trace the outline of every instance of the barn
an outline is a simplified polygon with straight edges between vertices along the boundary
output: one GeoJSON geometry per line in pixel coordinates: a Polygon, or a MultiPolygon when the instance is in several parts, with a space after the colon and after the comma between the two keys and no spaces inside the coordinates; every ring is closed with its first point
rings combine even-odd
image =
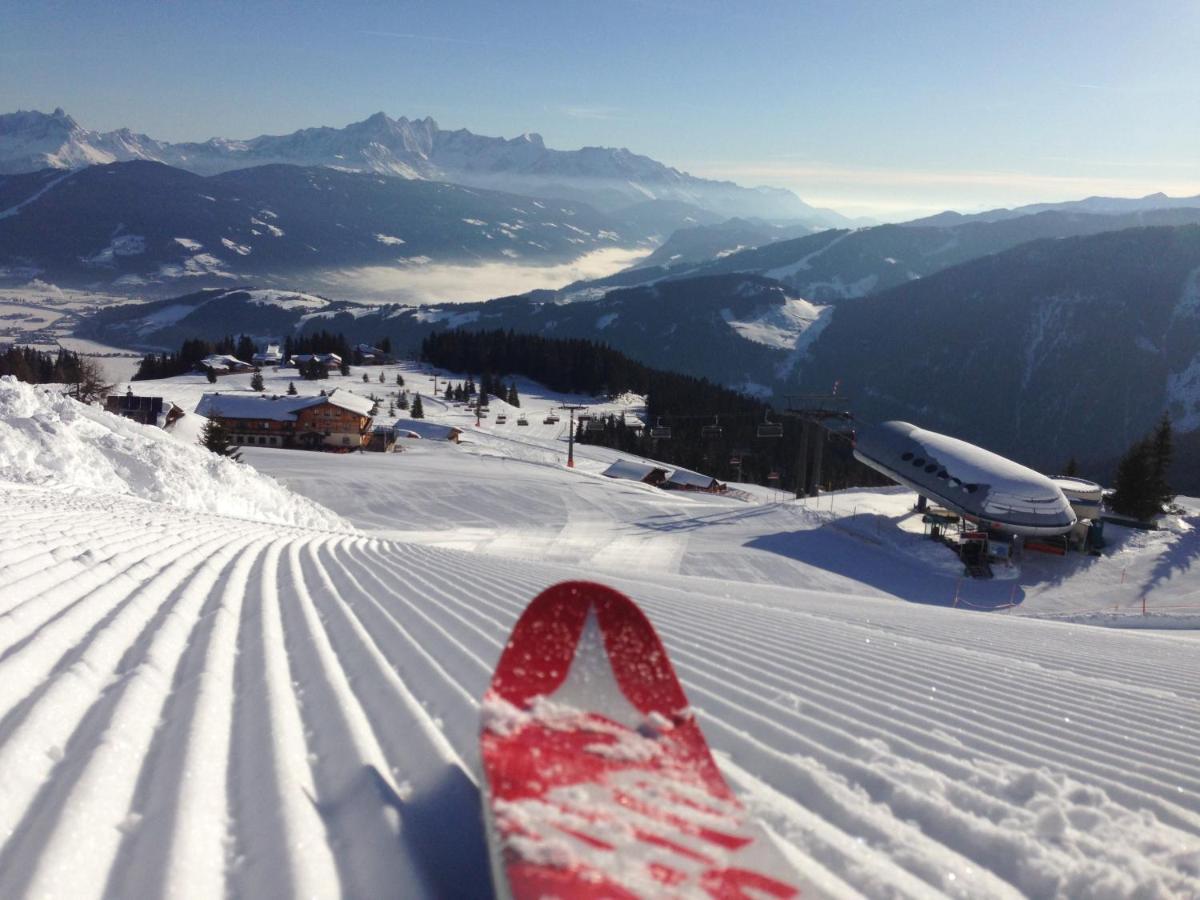
{"type": "Polygon", "coordinates": [[[663,486],[668,476],[668,470],[651,464],[626,460],[618,460],[605,469],[601,474],[607,477],[624,480],[638,481],[658,487],[663,486]]]}
{"type": "Polygon", "coordinates": [[[663,486],[669,490],[678,490],[714,493],[721,493],[726,490],[726,486],[713,477],[677,468],[669,477],[663,486]]]}

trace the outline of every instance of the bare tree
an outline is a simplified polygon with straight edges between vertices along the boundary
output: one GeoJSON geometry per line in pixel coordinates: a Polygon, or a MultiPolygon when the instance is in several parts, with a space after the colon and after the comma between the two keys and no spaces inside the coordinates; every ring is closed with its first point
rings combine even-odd
{"type": "Polygon", "coordinates": [[[66,382],[68,387],[67,395],[81,402],[90,404],[102,399],[112,391],[115,385],[107,382],[102,367],[98,361],[91,357],[81,355],[78,359],[78,367],[75,377],[66,382]]]}

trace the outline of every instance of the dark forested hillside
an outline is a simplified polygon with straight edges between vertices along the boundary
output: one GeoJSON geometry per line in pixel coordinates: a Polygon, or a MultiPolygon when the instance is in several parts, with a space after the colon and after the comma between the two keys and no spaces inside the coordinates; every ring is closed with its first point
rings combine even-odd
{"type": "MultiPolygon", "coordinates": [[[[478,332],[455,330],[429,335],[422,344],[422,359],[455,372],[488,373],[494,383],[516,373],[536,380],[558,392],[613,396],[627,392],[646,396],[648,423],[670,426],[671,439],[655,440],[647,429],[639,434],[614,418],[606,419],[603,432],[581,430],[579,438],[730,480],[741,474],[742,480],[794,489],[800,435],[796,420],[781,416],[764,403],[703,379],[650,368],[602,344],[582,339],[556,339],[499,330],[478,332]],[[784,424],[782,438],[760,438],[757,426],[768,420],[784,424]],[[703,436],[703,426],[720,424],[721,434],[703,436]]],[[[882,483],[878,474],[853,460],[848,436],[830,436],[822,482],[833,487],[882,483]]]]}

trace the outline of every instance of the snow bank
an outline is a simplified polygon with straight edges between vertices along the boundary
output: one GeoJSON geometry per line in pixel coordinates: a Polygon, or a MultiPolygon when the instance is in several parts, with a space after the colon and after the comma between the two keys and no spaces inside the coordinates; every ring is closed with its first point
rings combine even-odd
{"type": "Polygon", "coordinates": [[[305,527],[347,529],[342,518],[309,500],[295,495],[277,482],[251,468],[217,456],[200,447],[181,443],[164,431],[127,420],[40,388],[6,377],[0,378],[0,481],[125,494],[187,510],[305,527]]]}

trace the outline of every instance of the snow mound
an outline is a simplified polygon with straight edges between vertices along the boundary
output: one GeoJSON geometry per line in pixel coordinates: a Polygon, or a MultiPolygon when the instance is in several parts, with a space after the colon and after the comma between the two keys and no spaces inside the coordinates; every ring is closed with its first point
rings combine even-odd
{"type": "Polygon", "coordinates": [[[280,484],[250,467],[217,456],[200,447],[181,443],[162,430],[127,420],[7,376],[0,378],[0,481],[129,495],[187,510],[310,528],[348,529],[343,519],[312,501],[294,494],[280,484]]]}

